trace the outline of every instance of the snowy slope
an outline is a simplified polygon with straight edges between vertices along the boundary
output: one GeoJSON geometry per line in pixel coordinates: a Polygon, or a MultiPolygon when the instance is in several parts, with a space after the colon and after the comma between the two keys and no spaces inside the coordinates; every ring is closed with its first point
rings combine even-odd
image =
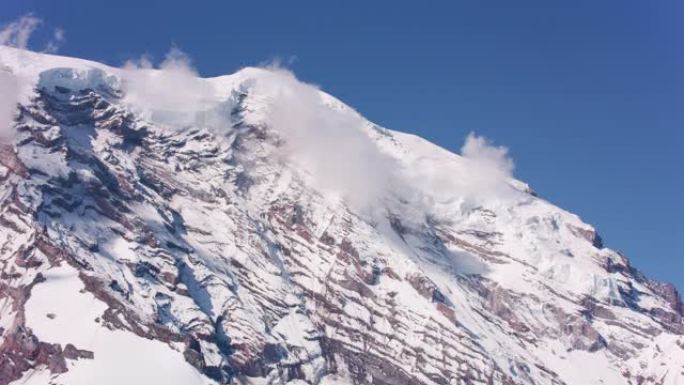
{"type": "Polygon", "coordinates": [[[476,158],[455,155],[420,138],[378,127],[333,97],[300,82],[283,70],[250,68],[219,78],[199,79],[183,68],[112,68],[96,63],[0,47],[0,70],[21,85],[12,99],[20,102],[10,139],[0,144],[0,384],[166,383],[171,384],[638,384],[684,385],[684,326],[681,300],[674,287],[649,280],[631,266],[625,257],[603,246],[595,230],[576,216],[541,199],[499,167],[476,158]]]}

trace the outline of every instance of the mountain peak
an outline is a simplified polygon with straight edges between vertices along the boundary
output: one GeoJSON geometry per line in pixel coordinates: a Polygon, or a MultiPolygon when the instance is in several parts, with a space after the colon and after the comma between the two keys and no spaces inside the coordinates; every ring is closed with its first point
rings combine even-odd
{"type": "Polygon", "coordinates": [[[11,118],[13,133],[0,148],[0,307],[0,384],[89,383],[248,384],[679,384],[684,363],[684,326],[681,301],[673,287],[645,279],[622,255],[603,246],[595,229],[574,215],[534,195],[525,183],[515,180],[507,152],[473,135],[459,156],[418,137],[378,127],[338,100],[278,69],[245,68],[232,75],[202,79],[180,60],[154,69],[143,64],[114,68],[87,61],[38,54],[0,47],[0,62],[28,89],[11,118]]]}

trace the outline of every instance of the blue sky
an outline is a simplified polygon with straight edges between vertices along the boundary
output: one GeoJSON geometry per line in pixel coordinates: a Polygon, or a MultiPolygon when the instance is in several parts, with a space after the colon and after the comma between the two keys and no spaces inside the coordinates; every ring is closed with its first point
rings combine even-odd
{"type": "Polygon", "coordinates": [[[197,71],[206,76],[228,73],[245,66],[281,58],[303,80],[318,84],[374,121],[389,128],[418,134],[456,152],[470,130],[508,147],[516,163],[516,176],[530,183],[542,196],[597,226],[607,245],[623,252],[647,275],[684,286],[684,27],[684,3],[680,0],[640,1],[620,0],[558,2],[550,1],[338,2],[331,4],[309,1],[288,2],[164,1],[97,1],[7,0],[0,10],[0,24],[30,12],[45,21],[31,41],[31,48],[42,49],[57,26],[67,33],[59,53],[118,65],[146,53],[160,60],[173,44],[192,56],[197,71]]]}

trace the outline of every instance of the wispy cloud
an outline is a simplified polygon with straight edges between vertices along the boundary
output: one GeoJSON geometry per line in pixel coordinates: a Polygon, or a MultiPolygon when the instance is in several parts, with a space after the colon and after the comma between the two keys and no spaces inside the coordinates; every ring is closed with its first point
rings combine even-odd
{"type": "Polygon", "coordinates": [[[9,68],[4,67],[0,61],[0,143],[10,141],[14,134],[13,125],[14,118],[19,97],[20,87],[19,81],[9,68]]]}
{"type": "Polygon", "coordinates": [[[292,72],[271,62],[249,88],[249,92],[266,98],[255,103],[265,105],[267,110],[257,116],[284,140],[281,151],[284,158],[309,174],[312,182],[328,196],[336,196],[347,201],[356,209],[368,213],[371,207],[374,215],[385,211],[387,198],[392,196],[412,207],[406,214],[416,221],[423,221],[426,215],[437,215],[434,203],[461,201],[461,209],[468,210],[495,200],[511,198],[517,195],[516,190],[510,186],[514,165],[507,148],[493,145],[485,138],[472,133],[467,136],[461,150],[462,160],[450,157],[443,163],[438,161],[405,168],[403,161],[382,150],[369,131],[369,122],[355,111],[345,106],[339,105],[315,86],[299,81],[292,72]]]}
{"type": "Polygon", "coordinates": [[[43,52],[50,53],[54,53],[58,52],[62,45],[65,41],[65,31],[60,28],[56,28],[53,33],[52,38],[48,42],[43,52]]]}
{"type": "Polygon", "coordinates": [[[205,80],[199,77],[192,65],[189,57],[179,49],[174,47],[169,52],[164,59],[158,66],[154,65],[149,57],[144,56],[137,60],[127,61],[122,70],[123,87],[126,93],[125,102],[145,117],[158,123],[176,127],[197,123],[197,115],[215,107],[214,91],[211,85],[205,80]]]}
{"type": "Polygon", "coordinates": [[[495,146],[485,137],[476,135],[473,131],[467,136],[461,151],[461,155],[466,158],[479,164],[494,173],[504,177],[510,177],[514,169],[514,161],[510,158],[508,148],[501,146],[495,146]]]}
{"type": "Polygon", "coordinates": [[[7,24],[0,29],[0,45],[4,45],[11,46],[16,48],[25,49],[28,47],[28,43],[31,36],[36,29],[42,22],[42,20],[36,17],[31,14],[27,14],[7,24]]]}
{"type": "Polygon", "coordinates": [[[274,130],[284,140],[280,150],[283,158],[308,174],[312,182],[328,196],[345,200],[359,210],[367,210],[370,203],[378,199],[390,186],[395,167],[394,160],[382,153],[366,132],[368,128],[366,120],[353,110],[333,105],[316,86],[299,81],[292,72],[272,63],[256,78],[249,92],[262,97],[266,110],[260,116],[266,125],[274,130]]]}
{"type": "MultiPolygon", "coordinates": [[[[299,81],[293,73],[280,65],[281,61],[272,61],[262,66],[264,72],[253,79],[249,89],[250,94],[264,97],[263,112],[259,117],[282,138],[281,158],[303,170],[326,195],[344,199],[359,211],[366,211],[390,195],[424,208],[432,207],[429,202],[441,199],[443,195],[460,199],[470,208],[492,197],[507,196],[511,190],[508,181],[511,177],[514,166],[506,148],[493,145],[484,138],[471,133],[466,139],[461,152],[465,166],[452,169],[452,174],[437,170],[414,170],[410,174],[404,170],[401,161],[383,151],[369,133],[369,123],[355,111],[339,103],[320,91],[317,86],[299,81]]],[[[127,62],[120,71],[126,104],[143,118],[174,128],[202,125],[227,128],[230,118],[217,108],[221,101],[211,83],[199,77],[189,57],[177,48],[172,48],[163,60],[156,66],[148,56],[127,62]]],[[[11,72],[0,70],[0,86],[3,90],[0,100],[0,131],[8,132],[15,109],[20,85],[11,72]]],[[[0,29],[0,43],[26,49],[31,34],[42,21],[32,15],[26,15],[0,29]]],[[[45,51],[55,52],[64,40],[64,30],[56,29],[45,51]]]]}
{"type": "Polygon", "coordinates": [[[513,176],[514,164],[507,147],[493,145],[488,139],[472,132],[466,137],[460,153],[466,162],[465,166],[468,178],[464,178],[464,189],[468,198],[474,206],[488,199],[504,199],[514,196],[516,192],[509,183],[513,176]]]}
{"type": "MultiPolygon", "coordinates": [[[[41,26],[43,20],[31,14],[26,14],[13,21],[6,24],[0,30],[0,45],[4,45],[22,49],[29,49],[29,41],[34,32],[41,26]]],[[[46,53],[57,53],[65,41],[66,32],[61,28],[55,28],[51,36],[42,51],[46,53]]]]}
{"type": "MultiPolygon", "coordinates": [[[[0,142],[10,142],[14,136],[14,119],[16,112],[20,94],[22,89],[22,81],[13,73],[12,69],[4,65],[0,57],[0,142]]],[[[0,30],[0,45],[4,45],[22,49],[26,49],[30,38],[32,34],[42,21],[29,13],[15,20],[4,25],[0,30]]]]}
{"type": "Polygon", "coordinates": [[[487,179],[492,181],[504,181],[511,177],[514,169],[514,163],[509,154],[508,148],[501,146],[495,146],[485,137],[476,135],[472,132],[467,136],[461,151],[461,155],[467,160],[477,167],[474,171],[482,175],[487,179]]]}
{"type": "MultiPolygon", "coordinates": [[[[32,87],[32,81],[19,76],[3,63],[0,57],[0,141],[9,143],[14,137],[14,118],[21,95],[26,95],[32,87]]],[[[29,40],[38,27],[42,24],[42,20],[32,14],[26,14],[4,25],[0,30],[0,44],[24,50],[29,49],[29,40]]],[[[43,52],[55,53],[65,40],[65,32],[57,27],[43,52]]]]}

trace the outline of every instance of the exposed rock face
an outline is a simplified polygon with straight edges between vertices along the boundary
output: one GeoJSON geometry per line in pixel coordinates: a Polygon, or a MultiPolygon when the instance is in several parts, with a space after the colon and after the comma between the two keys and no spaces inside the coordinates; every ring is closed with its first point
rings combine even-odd
{"type": "MultiPolygon", "coordinates": [[[[16,143],[0,148],[0,328],[0,384],[8,384],[28,374],[48,371],[56,378],[80,370],[78,362],[102,357],[93,347],[50,341],[49,326],[65,317],[58,312],[27,320],[25,311],[36,289],[58,268],[77,271],[75,300],[87,294],[105,310],[83,321],[110,332],[123,332],[165,344],[200,374],[202,383],[241,384],[568,384],[677,384],[684,369],[684,330],[681,299],[674,287],[647,280],[620,255],[603,247],[595,230],[574,216],[526,192],[527,186],[512,199],[464,209],[456,204],[446,216],[414,215],[410,203],[388,196],[384,214],[370,218],[344,203],[329,200],[292,165],[281,161],[277,154],[283,140],[276,127],[270,127],[258,118],[263,96],[249,87],[257,73],[241,72],[226,92],[227,120],[221,132],[198,125],[174,130],[140,116],[122,103],[123,92],[98,73],[59,70],[60,78],[46,71],[30,104],[21,106],[16,143]],[[96,81],[74,83],[80,75],[96,81]]],[[[435,153],[438,164],[460,161],[458,157],[411,137],[367,124],[368,139],[409,169],[435,153]]]]}
{"type": "Polygon", "coordinates": [[[5,337],[3,344],[0,348],[3,353],[0,364],[0,380],[6,383],[21,378],[21,373],[36,366],[44,365],[52,373],[63,373],[67,371],[64,352],[59,344],[50,344],[39,341],[36,337],[31,334],[30,330],[21,327],[16,330],[5,337]]]}

